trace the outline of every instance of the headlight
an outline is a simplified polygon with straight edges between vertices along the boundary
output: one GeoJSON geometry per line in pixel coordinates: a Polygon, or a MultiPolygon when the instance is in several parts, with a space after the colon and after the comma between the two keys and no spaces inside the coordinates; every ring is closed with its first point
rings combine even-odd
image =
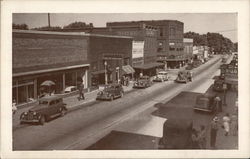
{"type": "Polygon", "coordinates": [[[27,115],[27,112],[25,112],[24,115],[27,115]]]}
{"type": "Polygon", "coordinates": [[[33,112],[33,115],[36,115],[36,112],[33,112]]]}

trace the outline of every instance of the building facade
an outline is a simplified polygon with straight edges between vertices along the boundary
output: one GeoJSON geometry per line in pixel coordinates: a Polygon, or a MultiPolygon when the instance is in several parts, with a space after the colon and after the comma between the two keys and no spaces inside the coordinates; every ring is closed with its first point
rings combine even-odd
{"type": "Polygon", "coordinates": [[[183,40],[184,46],[184,54],[185,52],[184,56],[190,61],[192,59],[193,55],[193,39],[184,38],[183,40]]]}
{"type": "Polygon", "coordinates": [[[123,26],[132,25],[139,25],[137,24],[152,26],[157,29],[157,33],[156,42],[157,40],[156,48],[156,52],[157,62],[159,62],[163,63],[168,67],[173,68],[177,68],[187,62],[187,58],[185,57],[183,39],[183,33],[184,25],[182,22],[174,20],[156,20],[154,21],[141,21],[123,22],[119,22],[107,23],[107,27],[123,26]]]}
{"type": "Polygon", "coordinates": [[[76,86],[79,81],[83,82],[85,88],[89,88],[93,85],[104,84],[103,78],[105,71],[109,81],[118,79],[124,71],[123,66],[131,65],[132,57],[132,38],[128,37],[100,35],[80,33],[67,33],[57,32],[13,30],[12,50],[13,58],[12,64],[13,68],[13,99],[15,99],[18,104],[27,102],[30,100],[38,98],[43,92],[45,88],[41,86],[44,81],[51,81],[56,83],[50,87],[55,93],[62,93],[67,86],[76,86]],[[105,66],[104,63],[106,63],[106,71],[104,70],[105,66]]]}

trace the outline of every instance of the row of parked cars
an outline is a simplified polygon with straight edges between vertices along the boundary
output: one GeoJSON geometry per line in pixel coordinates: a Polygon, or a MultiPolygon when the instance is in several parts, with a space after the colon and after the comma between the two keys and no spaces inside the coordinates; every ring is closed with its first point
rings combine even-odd
{"type": "MultiPolygon", "coordinates": [[[[39,104],[34,107],[30,109],[26,112],[23,112],[20,117],[20,122],[21,124],[26,123],[32,123],[34,122],[39,123],[42,125],[47,121],[48,121],[53,118],[60,116],[64,116],[66,114],[67,110],[66,105],[63,101],[63,96],[59,95],[54,95],[52,96],[45,96],[39,99],[39,104]]],[[[117,98],[120,98],[124,96],[124,91],[122,85],[117,83],[116,83],[105,85],[100,87],[96,97],[96,100],[109,100],[111,101],[117,98]]],[[[134,88],[145,88],[149,87],[153,84],[153,81],[155,82],[162,82],[167,81],[169,80],[169,76],[167,72],[165,71],[160,71],[154,78],[152,82],[149,76],[143,76],[139,78],[134,82],[133,87],[134,88]]],[[[65,88],[65,93],[69,93],[78,89],[74,86],[70,87],[65,88]]]]}

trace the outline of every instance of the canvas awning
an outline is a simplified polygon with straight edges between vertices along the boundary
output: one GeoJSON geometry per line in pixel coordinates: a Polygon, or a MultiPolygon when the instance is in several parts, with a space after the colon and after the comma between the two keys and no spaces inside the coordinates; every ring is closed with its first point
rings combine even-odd
{"type": "Polygon", "coordinates": [[[136,66],[133,67],[136,69],[144,69],[144,70],[153,68],[161,66],[164,66],[164,63],[160,63],[154,62],[156,63],[150,63],[136,66]]]}
{"type": "Polygon", "coordinates": [[[135,70],[129,65],[124,65],[126,66],[122,66],[122,71],[123,69],[124,74],[131,74],[135,72],[135,70]]]}

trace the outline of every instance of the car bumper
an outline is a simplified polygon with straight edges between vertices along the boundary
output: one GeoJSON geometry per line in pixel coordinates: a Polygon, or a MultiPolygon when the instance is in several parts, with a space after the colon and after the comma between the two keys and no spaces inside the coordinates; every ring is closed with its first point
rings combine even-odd
{"type": "Polygon", "coordinates": [[[98,96],[97,95],[96,100],[108,100],[112,98],[108,96],[107,96],[98,96]]]}
{"type": "Polygon", "coordinates": [[[146,88],[146,86],[144,85],[134,85],[133,88],[146,88]]]}
{"type": "Polygon", "coordinates": [[[22,119],[19,121],[26,123],[35,123],[40,121],[37,119],[32,119],[30,120],[26,119],[22,119]]]}
{"type": "Polygon", "coordinates": [[[208,112],[212,112],[212,110],[203,108],[195,107],[192,109],[196,110],[208,112]]]}

